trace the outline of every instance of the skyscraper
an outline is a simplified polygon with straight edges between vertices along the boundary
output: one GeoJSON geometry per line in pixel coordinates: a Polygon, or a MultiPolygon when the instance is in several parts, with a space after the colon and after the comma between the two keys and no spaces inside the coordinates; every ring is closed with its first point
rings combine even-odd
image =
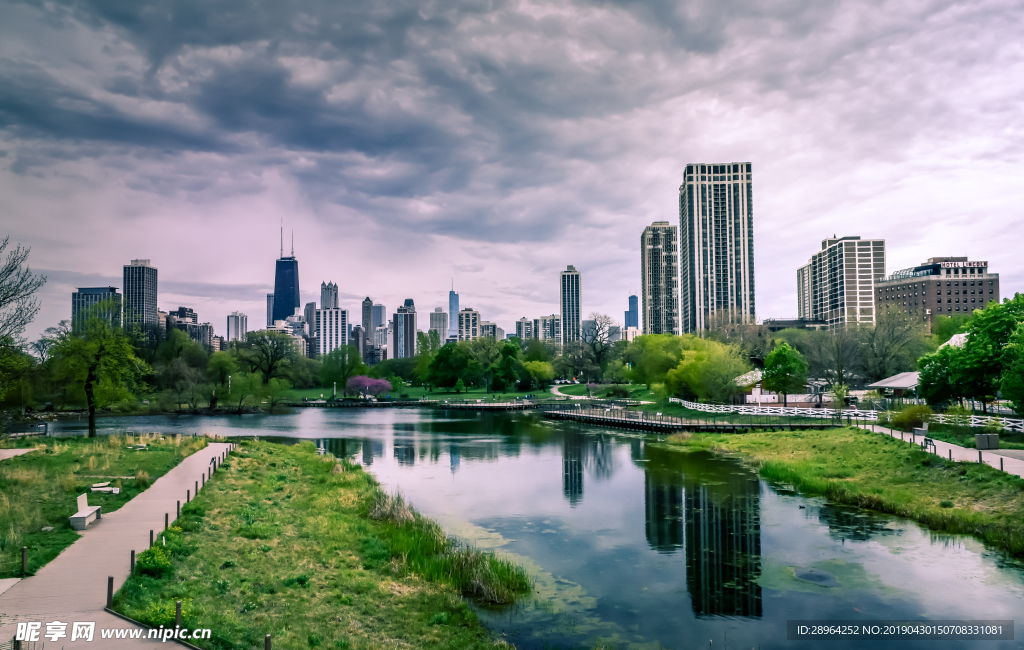
{"type": "Polygon", "coordinates": [[[458,341],[464,341],[472,340],[481,337],[480,325],[481,321],[479,312],[467,307],[458,312],[457,318],[458,326],[458,341]]]}
{"type": "Polygon", "coordinates": [[[390,358],[410,358],[416,355],[416,335],[417,331],[415,306],[412,299],[406,299],[404,305],[398,308],[393,317],[393,326],[390,358]]]}
{"type": "Polygon", "coordinates": [[[430,326],[428,331],[436,331],[439,337],[439,341],[443,344],[447,337],[449,329],[448,322],[449,318],[447,313],[445,313],[441,307],[437,307],[430,315],[430,326]]]}
{"type": "Polygon", "coordinates": [[[316,317],[317,307],[315,302],[307,302],[303,310],[303,314],[306,325],[306,330],[305,335],[312,338],[316,336],[316,317]]]}
{"type": "Polygon", "coordinates": [[[283,229],[282,231],[282,240],[281,257],[276,261],[275,288],[273,301],[272,320],[268,325],[272,325],[273,321],[284,320],[295,314],[295,310],[301,307],[299,288],[299,277],[297,260],[294,255],[294,240],[292,247],[292,254],[288,257],[283,256],[283,229]]]}
{"type": "Polygon", "coordinates": [[[149,259],[137,259],[123,267],[123,300],[124,314],[123,321],[126,326],[136,324],[144,326],[158,326],[157,292],[158,276],[157,269],[151,266],[149,259]]]}
{"type": "Polygon", "coordinates": [[[458,324],[456,315],[460,312],[459,303],[459,294],[455,292],[453,286],[449,293],[449,309],[448,313],[450,316],[449,323],[448,339],[458,338],[458,324]]]}
{"type": "Polygon", "coordinates": [[[624,327],[639,327],[638,299],[636,295],[630,295],[628,299],[628,304],[629,308],[625,313],[624,321],[625,323],[624,327]]]}
{"type": "Polygon", "coordinates": [[[544,316],[533,320],[533,330],[532,328],[533,337],[543,340],[561,341],[561,317],[557,313],[552,315],[544,316]]]}
{"type": "Polygon", "coordinates": [[[641,236],[641,271],[643,330],[645,334],[679,334],[678,301],[678,280],[676,238],[676,227],[671,225],[666,221],[658,221],[645,228],[641,236]]]}
{"type": "Polygon", "coordinates": [[[122,296],[115,287],[101,287],[97,288],[80,288],[72,294],[72,331],[78,332],[85,322],[86,315],[91,312],[102,318],[113,326],[120,326],[122,319],[122,296]]]}
{"type": "Polygon", "coordinates": [[[267,322],[266,327],[270,328],[274,326],[274,293],[270,293],[266,295],[267,301],[267,322]]]}
{"type": "Polygon", "coordinates": [[[685,179],[679,189],[681,325],[682,333],[699,333],[717,320],[724,319],[730,322],[752,323],[755,317],[754,259],[751,167],[750,162],[723,164],[687,164],[685,179]]]}
{"type": "Polygon", "coordinates": [[[349,345],[349,311],[338,308],[317,309],[316,316],[316,336],[317,352],[321,355],[325,355],[340,347],[349,345]]]}
{"type": "Polygon", "coordinates": [[[245,341],[247,332],[247,315],[236,311],[228,315],[227,320],[227,334],[226,341],[245,341]]]}
{"type": "Polygon", "coordinates": [[[368,334],[382,326],[386,326],[387,322],[386,315],[386,309],[383,304],[375,303],[372,310],[372,330],[368,334]]]}
{"type": "Polygon", "coordinates": [[[523,317],[516,321],[516,336],[524,341],[535,337],[534,330],[534,320],[523,317]]]}
{"type": "Polygon", "coordinates": [[[871,324],[875,322],[875,285],[885,280],[885,243],[884,239],[864,240],[855,236],[822,240],[821,250],[813,255],[807,265],[798,269],[798,288],[799,318],[807,320],[825,321],[830,329],[841,328],[848,324],[871,324]],[[809,291],[809,301],[805,295],[809,291]]]}
{"type": "Polygon", "coordinates": [[[321,291],[320,306],[322,309],[335,308],[339,308],[338,295],[338,286],[332,282],[328,283],[321,282],[321,291]]]}
{"type": "Polygon", "coordinates": [[[566,271],[560,272],[560,311],[562,336],[561,341],[562,345],[581,340],[581,286],[580,273],[570,264],[566,271]]]}
{"type": "Polygon", "coordinates": [[[361,308],[361,324],[365,332],[366,331],[370,331],[372,327],[372,314],[373,302],[368,296],[362,301],[361,308]]]}

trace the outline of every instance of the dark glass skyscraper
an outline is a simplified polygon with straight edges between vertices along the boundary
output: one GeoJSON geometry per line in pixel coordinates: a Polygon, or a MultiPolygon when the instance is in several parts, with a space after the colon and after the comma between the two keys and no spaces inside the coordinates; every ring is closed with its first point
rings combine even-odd
{"type": "Polygon", "coordinates": [[[624,323],[625,321],[624,327],[639,327],[638,298],[636,295],[629,295],[628,302],[629,309],[625,312],[624,323]]]}
{"type": "Polygon", "coordinates": [[[293,250],[291,256],[284,258],[282,250],[282,257],[276,261],[275,286],[273,305],[273,321],[282,320],[295,314],[295,310],[300,307],[298,263],[293,250]]]}

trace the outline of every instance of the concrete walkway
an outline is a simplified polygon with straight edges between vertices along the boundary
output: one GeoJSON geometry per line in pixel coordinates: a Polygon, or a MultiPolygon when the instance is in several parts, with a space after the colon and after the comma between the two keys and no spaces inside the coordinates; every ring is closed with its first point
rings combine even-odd
{"type": "MultiPolygon", "coordinates": [[[[113,576],[115,593],[129,576],[131,549],[140,552],[149,547],[149,535],[152,528],[158,544],[166,513],[174,520],[178,500],[184,507],[187,490],[194,492],[196,480],[201,486],[213,459],[220,457],[232,447],[227,443],[211,443],[206,448],[191,455],[159,479],[148,489],[117,510],[90,524],[78,540],[33,576],[23,579],[0,595],[0,643],[14,639],[18,621],[42,622],[42,633],[46,633],[46,624],[55,621],[67,623],[67,637],[59,639],[53,646],[68,648],[161,648],[167,650],[168,645],[155,640],[101,639],[100,630],[106,628],[137,628],[128,622],[105,612],[108,576],[113,576]],[[96,622],[95,634],[92,642],[78,640],[71,642],[71,622],[96,622]]],[[[50,642],[40,634],[40,642],[50,642]]]]}
{"type": "Polygon", "coordinates": [[[0,461],[8,459],[31,452],[36,450],[33,448],[28,448],[26,449],[0,449],[0,461]]]}
{"type": "MultiPolygon", "coordinates": [[[[1017,457],[1018,453],[1009,453],[1015,450],[1008,450],[981,451],[952,444],[933,438],[935,446],[935,452],[938,456],[956,461],[973,462],[982,462],[1011,474],[1024,477],[1024,458],[1017,457]]],[[[887,434],[919,446],[923,440],[923,436],[916,436],[877,425],[861,425],[862,428],[868,428],[873,431],[887,434]]]]}
{"type": "Polygon", "coordinates": [[[564,397],[575,400],[582,400],[591,399],[585,395],[583,396],[571,395],[560,392],[559,385],[552,385],[550,388],[550,392],[555,395],[560,397],[564,397]]]}

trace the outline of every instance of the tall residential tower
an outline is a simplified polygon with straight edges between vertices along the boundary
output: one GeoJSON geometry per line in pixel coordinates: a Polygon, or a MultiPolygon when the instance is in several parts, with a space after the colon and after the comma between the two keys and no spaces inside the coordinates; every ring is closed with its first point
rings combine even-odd
{"type": "Polygon", "coordinates": [[[158,271],[150,263],[150,259],[137,259],[123,267],[123,304],[124,316],[123,321],[126,326],[136,324],[147,326],[159,326],[157,299],[158,271]]]}
{"type": "Polygon", "coordinates": [[[875,306],[875,285],[885,280],[885,243],[883,239],[863,240],[859,237],[832,238],[822,240],[821,250],[813,255],[808,263],[797,271],[799,318],[803,320],[825,321],[830,329],[842,328],[849,324],[874,324],[876,315],[875,306]]]}
{"type": "Polygon", "coordinates": [[[645,228],[641,237],[641,269],[643,333],[648,334],[679,334],[678,300],[678,280],[676,240],[676,227],[671,225],[666,221],[658,221],[645,228]]]}
{"type": "Polygon", "coordinates": [[[582,337],[581,306],[581,280],[580,273],[570,264],[565,271],[560,272],[560,309],[561,331],[561,345],[571,342],[580,341],[582,337]]]}
{"type": "Polygon", "coordinates": [[[752,323],[755,319],[755,300],[751,162],[722,164],[689,164],[686,168],[685,180],[679,189],[681,328],[683,333],[695,333],[706,329],[716,321],[724,319],[730,322],[752,323]]]}

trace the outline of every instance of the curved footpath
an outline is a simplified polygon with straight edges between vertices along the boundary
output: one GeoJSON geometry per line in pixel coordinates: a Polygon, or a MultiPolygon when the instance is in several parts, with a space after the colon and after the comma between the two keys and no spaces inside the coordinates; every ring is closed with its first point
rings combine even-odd
{"type": "Polygon", "coordinates": [[[105,611],[108,576],[113,576],[115,593],[129,576],[131,549],[138,553],[148,548],[150,529],[158,539],[164,527],[165,512],[174,520],[178,500],[184,507],[186,490],[194,491],[196,482],[201,486],[213,459],[222,457],[232,446],[228,443],[210,443],[207,447],[182,460],[180,464],[155,481],[152,486],[120,508],[89,525],[79,539],[34,575],[19,581],[0,595],[0,645],[15,637],[18,621],[42,623],[39,640],[40,646],[51,641],[45,637],[47,623],[57,621],[67,624],[65,637],[58,639],[52,646],[65,648],[120,649],[168,648],[167,643],[147,638],[144,630],[141,639],[102,639],[100,629],[138,629],[138,627],[105,611]],[[73,622],[95,622],[95,631],[92,642],[80,640],[70,642],[73,622]]]}
{"type": "Polygon", "coordinates": [[[552,385],[550,388],[550,392],[557,396],[564,397],[571,399],[578,400],[586,400],[591,398],[587,396],[580,396],[572,395],[561,393],[558,385],[552,385]]]}

